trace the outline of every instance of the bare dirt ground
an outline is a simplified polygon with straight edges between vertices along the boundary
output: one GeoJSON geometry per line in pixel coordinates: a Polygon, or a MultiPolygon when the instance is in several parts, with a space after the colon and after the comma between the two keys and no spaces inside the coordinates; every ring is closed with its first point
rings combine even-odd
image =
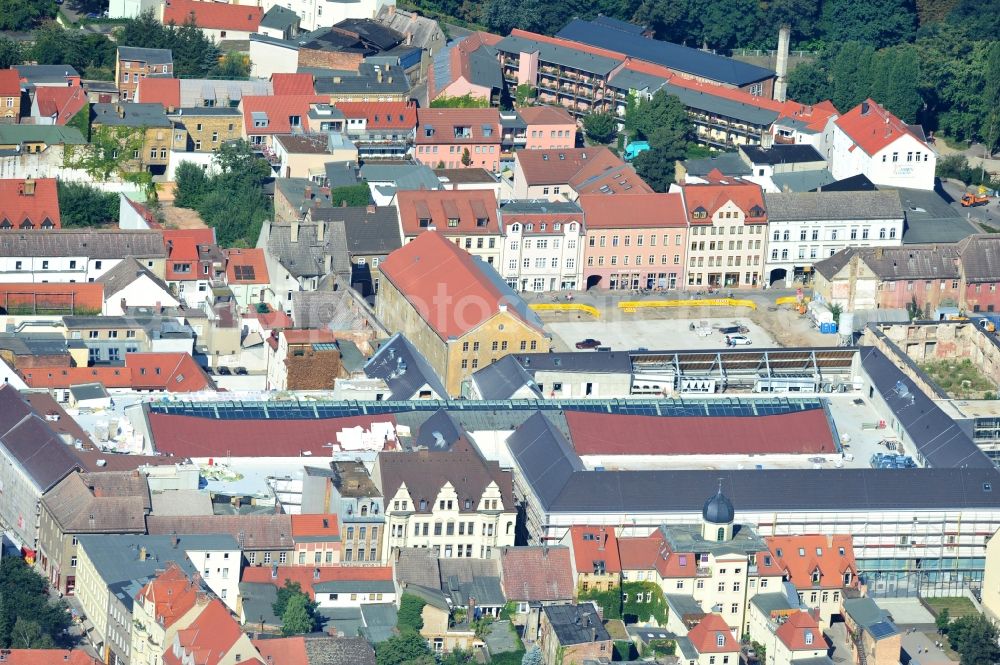
{"type": "Polygon", "coordinates": [[[174,183],[165,183],[157,186],[157,192],[159,203],[159,209],[167,228],[180,229],[200,229],[208,227],[195,210],[183,208],[173,206],[174,196],[174,183]]]}

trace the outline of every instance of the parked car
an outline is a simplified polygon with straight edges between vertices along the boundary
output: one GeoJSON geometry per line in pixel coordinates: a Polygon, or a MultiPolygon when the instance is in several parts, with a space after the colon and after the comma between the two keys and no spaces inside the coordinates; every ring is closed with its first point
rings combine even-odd
{"type": "Polygon", "coordinates": [[[727,335],[726,340],[727,345],[731,346],[748,345],[752,344],[751,340],[747,336],[738,334],[736,335],[727,335]]]}
{"type": "Polygon", "coordinates": [[[221,376],[230,376],[232,373],[230,369],[225,366],[221,366],[217,368],[218,374],[221,376]]]}
{"type": "Polygon", "coordinates": [[[749,329],[745,326],[741,325],[737,325],[735,326],[724,327],[719,329],[720,333],[727,335],[740,334],[744,335],[748,333],[749,329]]]}
{"type": "Polygon", "coordinates": [[[236,375],[245,376],[248,374],[248,370],[244,367],[236,367],[234,371],[236,375]]]}
{"type": "Polygon", "coordinates": [[[206,374],[210,376],[214,375],[215,372],[214,372],[213,368],[209,367],[203,367],[203,369],[206,374]]]}
{"type": "Polygon", "coordinates": [[[601,342],[592,338],[588,338],[583,340],[576,343],[576,349],[580,350],[589,349],[595,349],[600,346],[601,346],[601,342]]]}

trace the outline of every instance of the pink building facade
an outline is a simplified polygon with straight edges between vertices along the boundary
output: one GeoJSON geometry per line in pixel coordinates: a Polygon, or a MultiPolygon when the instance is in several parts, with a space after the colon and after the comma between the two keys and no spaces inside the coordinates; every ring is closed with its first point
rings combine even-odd
{"type": "Polygon", "coordinates": [[[626,196],[596,194],[581,196],[578,202],[586,215],[587,234],[584,244],[583,282],[586,289],[626,290],[635,289],[669,290],[682,288],[685,283],[686,250],[688,234],[682,199],[679,194],[649,194],[626,196]]]}
{"type": "Polygon", "coordinates": [[[575,148],[577,139],[577,123],[571,114],[563,108],[551,106],[533,106],[517,110],[527,126],[525,134],[526,143],[524,149],[562,149],[575,148]]]}
{"type": "Polygon", "coordinates": [[[501,133],[499,112],[496,108],[478,109],[444,108],[418,109],[418,125],[413,156],[420,162],[434,168],[441,166],[452,169],[465,168],[482,168],[492,172],[498,172],[501,149],[501,133]]]}

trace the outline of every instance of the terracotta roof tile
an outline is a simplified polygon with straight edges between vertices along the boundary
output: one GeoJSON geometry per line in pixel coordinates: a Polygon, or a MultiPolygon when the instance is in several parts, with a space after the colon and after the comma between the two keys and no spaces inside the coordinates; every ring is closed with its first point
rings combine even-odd
{"type": "Polygon", "coordinates": [[[335,581],[385,582],[394,580],[392,568],[388,566],[369,567],[351,566],[322,566],[318,567],[304,566],[252,566],[243,569],[242,583],[269,583],[279,588],[283,587],[286,581],[298,582],[304,592],[314,597],[313,584],[335,581]]]}
{"type": "Polygon", "coordinates": [[[574,595],[574,587],[570,564],[570,549],[565,547],[504,547],[500,555],[504,593],[508,599],[520,601],[551,601],[572,599],[574,595]]]}
{"type": "Polygon", "coordinates": [[[0,96],[20,97],[20,77],[17,69],[0,69],[0,96]]]}
{"type": "Polygon", "coordinates": [[[138,84],[136,100],[141,103],[159,103],[167,109],[180,107],[180,79],[161,77],[143,77],[138,84]]]}
{"type": "Polygon", "coordinates": [[[473,109],[438,108],[420,108],[417,112],[419,130],[416,137],[416,144],[500,144],[501,138],[499,109],[495,108],[473,109]],[[455,127],[466,127],[469,131],[468,138],[455,138],[455,127]],[[433,136],[427,136],[425,130],[429,127],[434,128],[433,136]],[[485,128],[489,128],[489,136],[486,136],[485,128]]]}
{"type": "Polygon", "coordinates": [[[4,665],[51,665],[55,664],[68,665],[101,665],[102,661],[87,655],[83,650],[39,649],[10,649],[4,651],[4,665]]]}
{"type": "Polygon", "coordinates": [[[275,96],[299,95],[310,96],[315,94],[313,75],[306,73],[274,73],[271,78],[273,88],[273,92],[275,96]]]}
{"type": "Polygon", "coordinates": [[[425,317],[428,324],[442,339],[461,337],[495,315],[502,306],[530,326],[540,328],[537,324],[525,317],[518,303],[510,301],[517,298],[516,294],[504,294],[496,282],[482,271],[493,269],[474,260],[470,254],[458,247],[440,232],[425,232],[417,235],[415,239],[390,254],[380,266],[381,273],[425,317]],[[440,302],[442,292],[456,305],[449,307],[431,307],[433,303],[440,302]]]}
{"type": "Polygon", "coordinates": [[[493,189],[485,190],[420,190],[398,191],[396,204],[398,209],[404,236],[415,236],[428,229],[426,223],[422,225],[421,220],[428,220],[442,235],[495,235],[500,233],[497,218],[497,200],[493,189]],[[458,220],[457,226],[450,225],[453,218],[458,220]]]}
{"type": "Polygon", "coordinates": [[[248,249],[224,249],[227,259],[226,267],[227,279],[230,284],[269,284],[270,282],[264,250],[259,248],[252,248],[248,249]]]}
{"type": "Polygon", "coordinates": [[[825,651],[826,643],[815,619],[806,612],[799,611],[787,617],[774,633],[790,651],[806,651],[821,650],[825,651]]]}
{"type": "Polygon", "coordinates": [[[845,573],[851,572],[851,587],[857,586],[856,565],[851,535],[801,535],[797,536],[775,536],[765,539],[776,564],[798,589],[819,588],[837,589],[845,587],[844,580],[845,573]],[[818,582],[814,582],[814,572],[819,574],[818,582]]]}
{"type": "Polygon", "coordinates": [[[587,229],[617,228],[687,228],[682,196],[678,193],[653,193],[651,194],[638,194],[622,197],[594,194],[581,195],[578,202],[586,215],[587,229]]]}
{"type": "Polygon", "coordinates": [[[585,167],[570,180],[569,184],[579,195],[590,194],[629,196],[648,194],[653,194],[654,190],[642,179],[631,165],[611,168],[599,168],[595,163],[585,167]]]}
{"type": "Polygon", "coordinates": [[[55,178],[40,178],[29,182],[24,179],[0,179],[0,231],[20,229],[26,221],[31,224],[30,229],[41,229],[46,223],[50,225],[44,228],[61,228],[60,212],[55,178]],[[34,182],[34,194],[27,194],[31,187],[30,182],[34,182]]]}
{"type": "Polygon", "coordinates": [[[593,573],[595,568],[595,562],[603,561],[604,570],[609,573],[619,573],[622,569],[619,555],[617,539],[614,529],[609,527],[575,525],[569,528],[569,532],[572,549],[576,567],[578,573],[593,573]]]}
{"type": "MultiPolygon", "coordinates": [[[[176,634],[176,639],[184,653],[194,655],[191,661],[201,665],[217,665],[244,635],[238,623],[231,615],[226,607],[217,599],[212,599],[190,625],[176,634]]],[[[163,657],[164,663],[169,663],[171,659],[176,659],[173,651],[168,650],[163,657]]],[[[186,658],[179,662],[190,662],[186,658]]],[[[260,662],[255,659],[248,662],[260,662]]]]}
{"type": "Polygon", "coordinates": [[[526,182],[530,186],[540,185],[567,184],[585,168],[593,176],[607,169],[619,168],[625,166],[622,161],[604,146],[583,148],[535,150],[517,150],[514,159],[519,163],[526,182]]]}
{"type": "Polygon", "coordinates": [[[302,636],[254,640],[253,644],[267,663],[278,665],[311,665],[306,648],[306,639],[302,636]]]}
{"type": "Polygon", "coordinates": [[[761,187],[755,183],[725,176],[715,169],[706,176],[708,183],[688,184],[681,186],[687,214],[691,224],[712,224],[712,217],[718,210],[731,201],[746,215],[744,224],[762,224],[767,222],[766,210],[761,187]],[[707,217],[695,217],[695,212],[705,211],[707,217]]]}
{"type": "Polygon", "coordinates": [[[731,630],[724,620],[717,614],[708,614],[693,628],[689,631],[687,636],[699,654],[714,653],[734,653],[739,651],[739,646],[733,636],[731,630]]]}
{"type": "Polygon", "coordinates": [[[193,19],[196,25],[201,28],[242,31],[256,33],[259,27],[263,12],[262,8],[251,5],[210,2],[194,0],[167,0],[163,9],[163,22],[182,25],[193,19]]]}
{"type": "Polygon", "coordinates": [[[529,125],[537,125],[541,126],[556,125],[576,125],[576,121],[569,111],[563,108],[549,105],[542,105],[538,106],[531,106],[517,109],[518,113],[525,122],[529,125]]]}
{"type": "Polygon", "coordinates": [[[143,587],[137,595],[137,600],[151,604],[152,618],[164,627],[168,628],[191,609],[197,601],[199,589],[174,562],[168,562],[164,571],[143,587]]]}
{"type": "Polygon", "coordinates": [[[63,283],[48,282],[44,283],[0,283],[0,307],[6,310],[24,308],[30,312],[33,307],[39,310],[48,309],[65,310],[65,314],[76,313],[84,313],[80,310],[92,310],[95,314],[101,312],[104,295],[104,284],[97,282],[63,283]]]}
{"type": "Polygon", "coordinates": [[[64,125],[78,112],[82,109],[87,102],[87,97],[81,86],[66,87],[42,86],[35,89],[35,100],[40,115],[47,118],[55,117],[55,125],[64,125]]]}
{"type": "Polygon", "coordinates": [[[35,367],[23,370],[22,375],[27,384],[34,388],[65,388],[86,383],[100,383],[107,388],[129,388],[139,390],[159,390],[178,393],[198,391],[213,387],[212,382],[193,358],[188,353],[150,352],[146,353],[127,353],[124,367],[35,367]]]}
{"type": "Polygon", "coordinates": [[[346,118],[366,118],[366,130],[379,129],[413,130],[417,124],[417,109],[415,104],[411,102],[338,102],[335,107],[342,112],[346,118]]]}
{"type": "Polygon", "coordinates": [[[336,514],[314,514],[302,515],[291,515],[292,533],[293,537],[303,537],[326,536],[339,538],[338,518],[336,514]]]}
{"type": "Polygon", "coordinates": [[[872,156],[906,134],[921,143],[925,142],[907,125],[897,117],[869,98],[835,120],[835,124],[867,154],[872,156]]]}
{"type": "Polygon", "coordinates": [[[308,94],[300,95],[246,96],[242,98],[241,105],[244,121],[246,135],[263,135],[290,134],[292,130],[290,118],[296,115],[305,128],[311,104],[328,103],[330,98],[308,94]],[[267,121],[267,125],[262,127],[254,125],[254,113],[265,114],[267,121]]]}

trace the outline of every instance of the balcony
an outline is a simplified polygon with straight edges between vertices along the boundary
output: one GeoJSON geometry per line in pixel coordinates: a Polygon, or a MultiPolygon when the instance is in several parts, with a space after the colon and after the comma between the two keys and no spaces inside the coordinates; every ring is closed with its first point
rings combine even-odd
{"type": "Polygon", "coordinates": [[[708,567],[702,567],[700,566],[696,568],[696,576],[701,577],[712,577],[712,569],[708,567]]]}

